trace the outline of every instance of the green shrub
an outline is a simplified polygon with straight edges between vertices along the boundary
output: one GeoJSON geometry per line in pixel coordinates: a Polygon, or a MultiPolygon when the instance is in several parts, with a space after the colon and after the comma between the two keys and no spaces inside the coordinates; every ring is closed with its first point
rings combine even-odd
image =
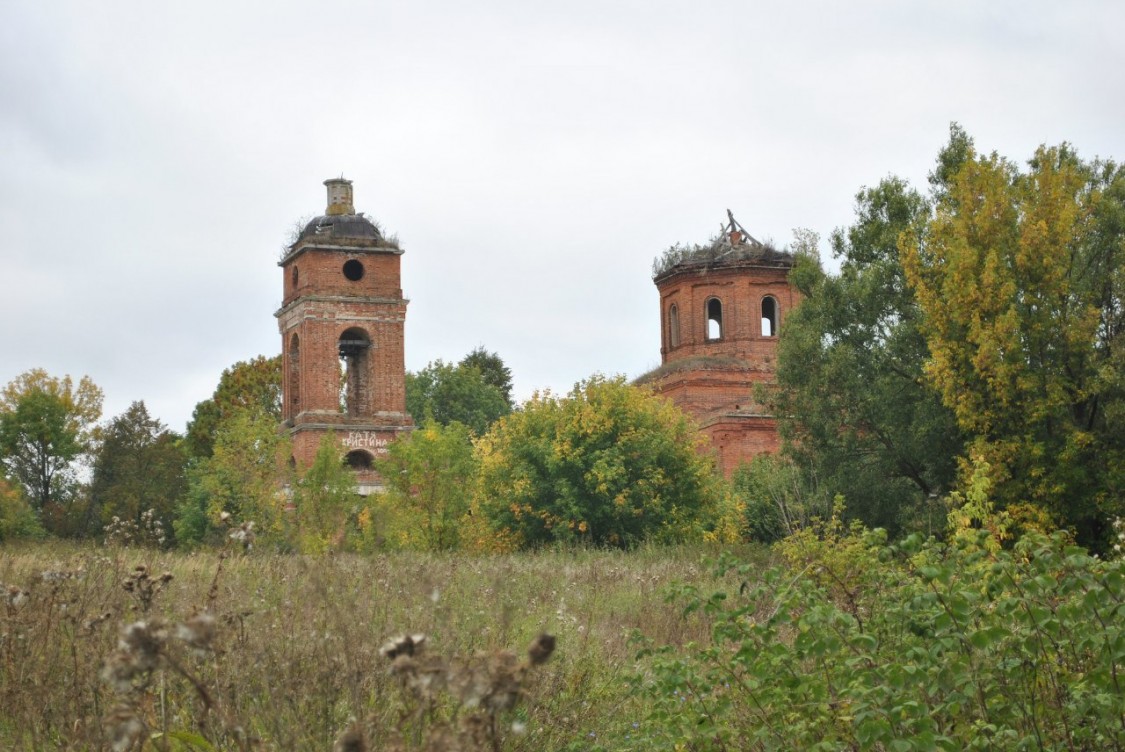
{"type": "Polygon", "coordinates": [[[0,475],[0,541],[26,537],[34,538],[43,536],[43,530],[36,517],[34,511],[28,503],[18,486],[7,481],[0,475]]]}
{"type": "Polygon", "coordinates": [[[781,546],[788,564],[758,575],[758,569],[723,557],[714,569],[724,586],[710,594],[697,587],[681,588],[677,594],[688,611],[702,611],[714,619],[710,642],[681,649],[645,647],[635,691],[653,704],[645,728],[648,749],[879,749],[883,750],[976,749],[1122,749],[1125,738],[1125,694],[1118,674],[1125,661],[1125,567],[1120,561],[1104,562],[1069,544],[1065,535],[1028,534],[1007,551],[984,546],[986,533],[944,544],[914,536],[896,545],[886,545],[880,533],[831,523],[781,546]]]}

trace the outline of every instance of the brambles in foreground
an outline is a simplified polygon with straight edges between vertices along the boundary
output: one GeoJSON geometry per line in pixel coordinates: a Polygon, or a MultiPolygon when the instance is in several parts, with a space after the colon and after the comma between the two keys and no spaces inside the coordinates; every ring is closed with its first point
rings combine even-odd
{"type": "Polygon", "coordinates": [[[1125,564],[1102,561],[1071,545],[1065,535],[1028,534],[1009,551],[991,547],[986,530],[947,545],[913,536],[896,545],[886,545],[885,534],[856,526],[846,529],[836,520],[816,529],[807,529],[780,544],[788,565],[762,572],[724,555],[716,566],[716,575],[743,583],[709,592],[694,586],[679,589],[685,609],[704,612],[714,621],[711,641],[685,650],[647,647],[642,651],[646,672],[635,679],[636,691],[652,703],[644,730],[649,749],[777,749],[1100,750],[1125,748],[1125,692],[1119,672],[1125,660],[1125,564]]]}

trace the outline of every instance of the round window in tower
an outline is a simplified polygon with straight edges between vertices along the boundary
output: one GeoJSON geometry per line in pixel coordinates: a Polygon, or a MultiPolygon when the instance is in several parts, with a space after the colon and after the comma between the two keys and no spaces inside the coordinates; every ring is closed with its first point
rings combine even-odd
{"type": "Polygon", "coordinates": [[[363,264],[354,258],[345,262],[343,266],[343,275],[349,280],[354,281],[358,281],[362,279],[365,272],[363,264]]]}

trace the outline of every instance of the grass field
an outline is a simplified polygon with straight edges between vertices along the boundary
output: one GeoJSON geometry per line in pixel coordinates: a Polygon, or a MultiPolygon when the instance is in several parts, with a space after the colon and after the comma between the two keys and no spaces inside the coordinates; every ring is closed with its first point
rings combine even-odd
{"type": "MultiPolygon", "coordinates": [[[[671,583],[701,584],[711,579],[699,548],[648,548],[633,552],[571,550],[483,558],[403,553],[372,556],[337,555],[314,558],[265,554],[167,553],[136,549],[47,545],[7,548],[0,556],[0,582],[7,591],[0,632],[0,747],[10,749],[328,749],[352,723],[353,737],[339,740],[338,749],[363,749],[353,734],[361,732],[373,749],[628,749],[646,710],[627,688],[637,648],[629,639],[636,630],[663,645],[706,639],[709,626],[700,614],[685,616],[663,597],[671,583]],[[394,666],[381,651],[389,639],[401,634],[425,634],[425,650],[394,666]],[[557,649],[546,664],[527,666],[526,647],[544,632],[557,638],[557,649]],[[492,691],[506,680],[511,693],[492,691]],[[467,692],[469,681],[485,685],[467,692]]],[[[741,553],[764,560],[767,552],[751,548],[741,553]]]]}

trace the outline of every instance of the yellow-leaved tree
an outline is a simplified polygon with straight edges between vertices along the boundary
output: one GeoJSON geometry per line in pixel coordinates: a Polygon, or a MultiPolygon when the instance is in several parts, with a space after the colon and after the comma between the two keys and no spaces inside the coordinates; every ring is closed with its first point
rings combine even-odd
{"type": "Polygon", "coordinates": [[[43,369],[32,369],[22,374],[0,390],[0,464],[24,489],[26,497],[41,520],[52,533],[69,534],[75,533],[74,507],[80,485],[75,466],[79,460],[90,453],[97,443],[99,431],[97,422],[101,416],[103,393],[88,377],[82,377],[76,384],[69,375],[60,378],[51,376],[43,369]]]}
{"type": "MultiPolygon", "coordinates": [[[[1110,163],[1081,161],[1069,145],[1039,148],[1025,170],[997,155],[980,156],[965,138],[940,161],[946,169],[934,214],[900,237],[901,262],[922,312],[920,327],[931,354],[924,371],[969,438],[968,455],[990,469],[992,492],[999,503],[1012,509],[1028,502],[1050,511],[1057,522],[1073,526],[1089,543],[1103,536],[1106,518],[1121,504],[1121,461],[1125,444],[1121,434],[1123,293],[1125,289],[1125,171],[1110,163]]],[[[967,481],[972,465],[965,459],[962,470],[967,481]]]]}
{"type": "Polygon", "coordinates": [[[480,466],[477,505],[496,527],[513,532],[525,546],[564,541],[624,547],[648,540],[677,541],[699,539],[721,530],[724,537],[738,536],[738,525],[723,517],[724,496],[714,474],[710,458],[698,451],[699,433],[678,408],[646,390],[626,384],[623,378],[594,377],[577,384],[565,398],[548,393],[536,394],[517,411],[499,420],[477,443],[480,466]]]}

